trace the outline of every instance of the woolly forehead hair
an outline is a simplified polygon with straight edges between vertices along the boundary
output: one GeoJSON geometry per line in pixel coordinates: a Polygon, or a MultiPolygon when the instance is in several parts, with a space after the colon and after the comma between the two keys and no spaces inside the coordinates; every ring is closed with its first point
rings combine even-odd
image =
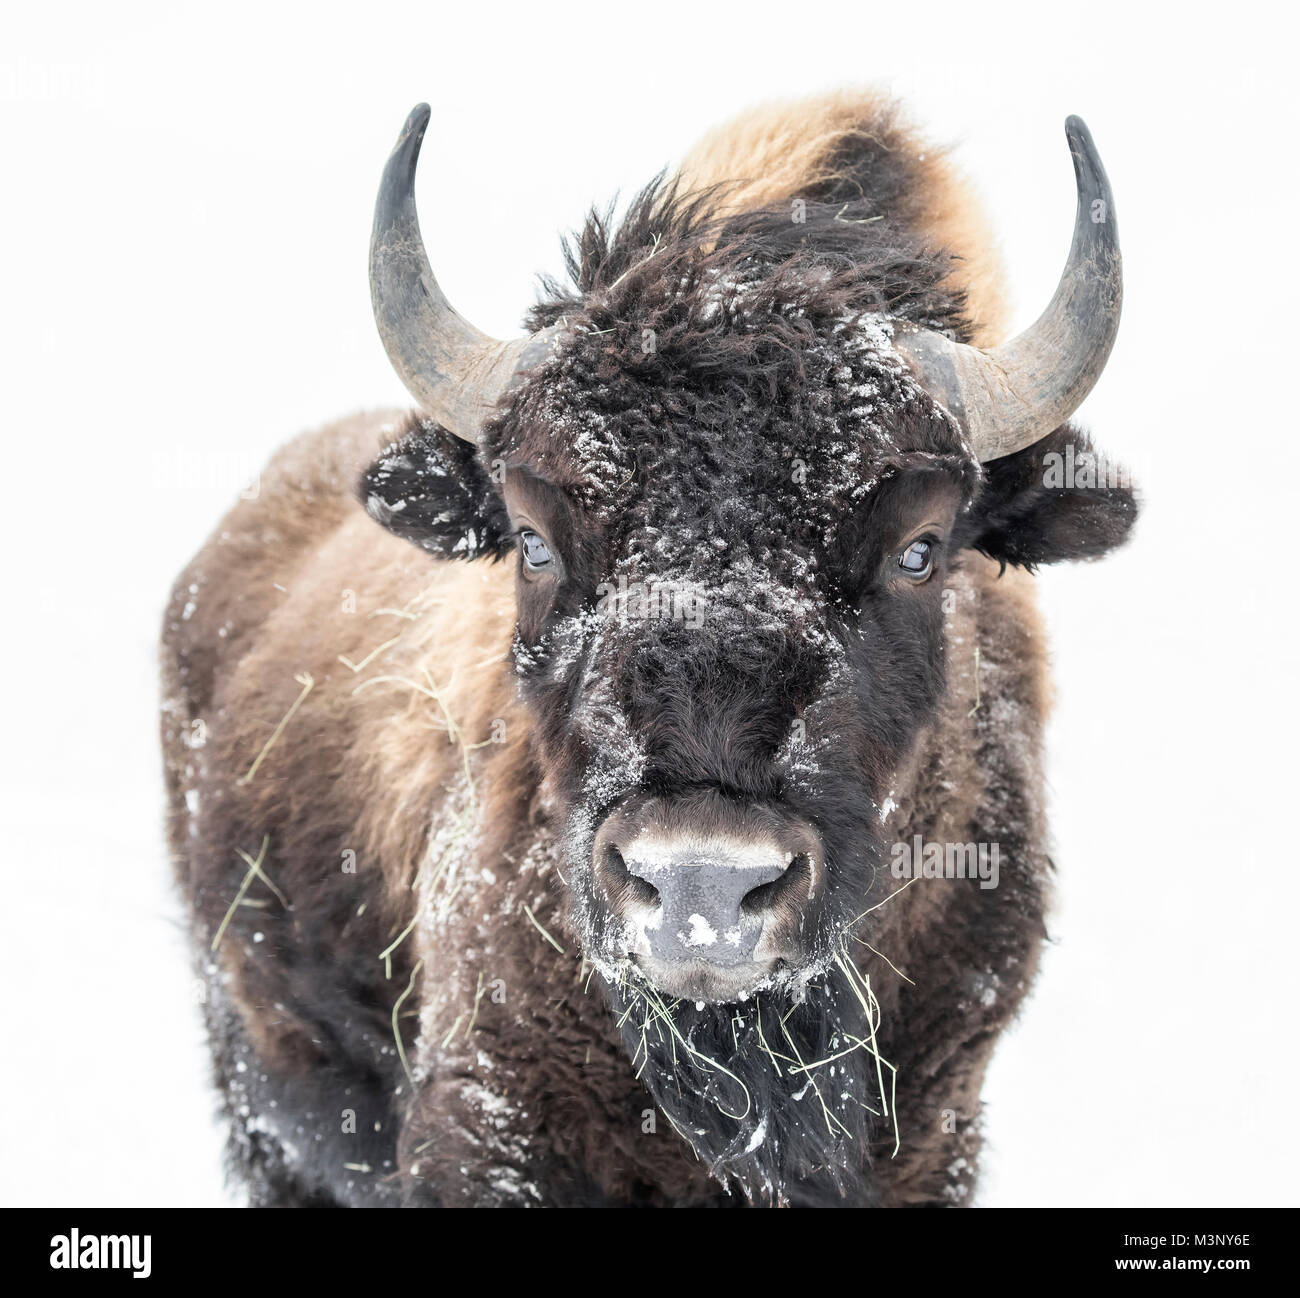
{"type": "Polygon", "coordinates": [[[713,213],[725,201],[728,185],[686,195],[661,176],[634,197],[621,221],[614,222],[611,209],[591,212],[582,230],[565,245],[565,260],[571,284],[542,279],[542,299],[524,321],[530,331],[587,310],[609,322],[665,311],[670,319],[691,318],[690,290],[720,277],[742,275],[759,287],[773,306],[801,301],[815,318],[832,319],[865,308],[946,332],[965,341],[962,294],[950,284],[953,256],[929,249],[887,213],[875,211],[868,196],[832,203],[797,200],[718,219],[713,213]]]}
{"type": "Polygon", "coordinates": [[[831,206],[809,203],[799,223],[782,207],[719,222],[708,217],[709,197],[682,198],[658,181],[637,198],[618,227],[597,213],[567,252],[574,289],[546,282],[551,298],[529,314],[530,329],[563,320],[568,330],[556,356],[519,389],[510,405],[484,431],[488,458],[523,461],[598,512],[624,508],[629,486],[657,467],[678,483],[683,473],[703,473],[716,492],[721,469],[742,468],[754,485],[790,479],[792,459],[801,458],[823,501],[837,481],[850,491],[870,484],[872,463],[899,452],[917,451],[975,462],[956,424],[916,383],[890,345],[894,321],[913,322],[963,338],[960,294],[942,286],[952,269],[950,257],[928,252],[884,217],[867,217],[864,202],[831,206]],[[817,471],[816,459],[839,469],[835,479],[817,471]]]}

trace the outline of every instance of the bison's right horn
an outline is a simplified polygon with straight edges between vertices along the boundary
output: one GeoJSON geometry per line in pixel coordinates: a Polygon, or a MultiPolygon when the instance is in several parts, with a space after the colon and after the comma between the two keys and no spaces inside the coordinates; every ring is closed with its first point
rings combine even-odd
{"type": "Polygon", "coordinates": [[[1068,118],[1065,126],[1076,173],[1077,201],[1074,235],[1067,263],[1054,297],[1037,321],[1017,337],[987,352],[920,327],[904,327],[896,333],[896,347],[909,363],[923,387],[961,421],[978,459],[986,461],[1009,455],[1045,437],[1074,413],[1100,376],[1117,333],[1122,301],[1122,265],[1113,199],[1106,173],[1086,125],[1077,117],[1068,118]]]}
{"type": "Polygon", "coordinates": [[[554,344],[555,329],[507,342],[485,335],[460,315],[446,299],[428,262],[420,233],[413,188],[420,146],[430,118],[429,106],[421,103],[410,114],[385,168],[376,204],[370,251],[370,277],[372,304],[379,333],[395,370],[417,402],[452,433],[470,442],[476,441],[482,424],[517,375],[546,359],[554,344]]]}

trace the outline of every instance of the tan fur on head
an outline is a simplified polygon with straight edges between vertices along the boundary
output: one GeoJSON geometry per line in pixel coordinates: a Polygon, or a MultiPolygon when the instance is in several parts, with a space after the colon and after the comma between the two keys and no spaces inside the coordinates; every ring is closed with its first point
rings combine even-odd
{"type": "Polygon", "coordinates": [[[889,96],[872,91],[842,91],[801,100],[777,102],[754,109],[705,135],[682,162],[679,173],[688,191],[723,185],[717,208],[719,216],[794,198],[837,176],[833,163],[855,139],[867,146],[898,154],[912,172],[907,211],[898,213],[935,247],[948,250],[961,260],[950,279],[965,291],[974,344],[987,347],[1004,340],[1008,315],[1004,297],[1002,264],[984,212],[971,186],[943,150],[926,145],[889,96]]]}

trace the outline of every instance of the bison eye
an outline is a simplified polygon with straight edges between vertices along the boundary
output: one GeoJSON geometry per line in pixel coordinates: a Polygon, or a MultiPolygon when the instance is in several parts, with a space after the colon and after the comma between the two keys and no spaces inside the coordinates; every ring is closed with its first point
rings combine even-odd
{"type": "Polygon", "coordinates": [[[530,530],[524,530],[519,533],[524,565],[531,571],[537,572],[551,565],[551,554],[545,542],[539,534],[530,530]]]}
{"type": "Polygon", "coordinates": [[[919,540],[909,545],[899,558],[899,566],[913,580],[922,580],[929,576],[933,565],[931,541],[919,540]]]}

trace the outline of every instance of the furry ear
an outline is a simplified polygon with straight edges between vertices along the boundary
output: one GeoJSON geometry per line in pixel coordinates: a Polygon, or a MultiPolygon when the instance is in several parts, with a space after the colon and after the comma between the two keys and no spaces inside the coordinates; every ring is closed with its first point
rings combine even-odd
{"type": "Polygon", "coordinates": [[[378,457],[362,477],[357,490],[369,515],[391,532],[442,558],[476,559],[487,555],[497,559],[512,551],[511,526],[500,492],[481,462],[475,448],[432,421],[414,417],[407,433],[378,457]]]}
{"type": "Polygon", "coordinates": [[[1095,451],[1088,434],[1068,423],[1035,444],[985,465],[985,482],[967,517],[963,543],[1002,563],[1032,569],[1041,564],[1098,557],[1125,543],[1138,514],[1138,500],[1127,471],[1095,451]]]}

